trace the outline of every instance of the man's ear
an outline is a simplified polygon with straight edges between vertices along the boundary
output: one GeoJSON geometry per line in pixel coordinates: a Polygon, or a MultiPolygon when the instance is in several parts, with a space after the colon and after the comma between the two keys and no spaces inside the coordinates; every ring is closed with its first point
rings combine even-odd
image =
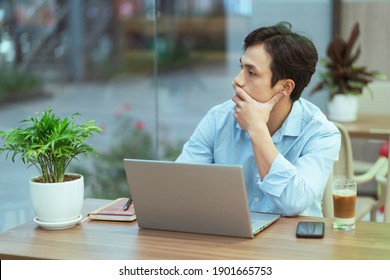
{"type": "Polygon", "coordinates": [[[293,91],[295,87],[295,82],[291,79],[281,80],[282,84],[282,89],[278,92],[281,92],[284,96],[288,97],[293,91]]]}

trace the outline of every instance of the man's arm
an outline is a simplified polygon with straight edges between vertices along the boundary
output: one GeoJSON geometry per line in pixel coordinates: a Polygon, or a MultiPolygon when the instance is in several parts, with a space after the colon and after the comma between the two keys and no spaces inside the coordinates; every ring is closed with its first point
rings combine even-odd
{"type": "Polygon", "coordinates": [[[338,130],[321,130],[323,131],[312,135],[304,141],[294,145],[294,151],[290,151],[286,156],[280,154],[276,157],[270,170],[264,180],[258,183],[261,190],[286,216],[293,216],[301,213],[316,201],[320,202],[328,177],[334,163],[338,158],[341,140],[338,130]]]}

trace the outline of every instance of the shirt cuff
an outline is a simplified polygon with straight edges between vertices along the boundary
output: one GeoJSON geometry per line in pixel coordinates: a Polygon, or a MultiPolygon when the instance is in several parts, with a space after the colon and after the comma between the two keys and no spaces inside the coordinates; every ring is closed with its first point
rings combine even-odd
{"type": "Polygon", "coordinates": [[[258,180],[258,184],[260,189],[265,193],[267,193],[273,196],[280,197],[285,188],[287,187],[292,178],[296,173],[296,167],[293,165],[279,153],[274,160],[269,172],[264,178],[263,181],[258,180]]]}

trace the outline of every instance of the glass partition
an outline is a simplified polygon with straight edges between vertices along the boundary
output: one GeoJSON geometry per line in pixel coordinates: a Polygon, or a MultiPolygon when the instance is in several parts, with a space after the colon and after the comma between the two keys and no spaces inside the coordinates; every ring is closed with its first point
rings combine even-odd
{"type": "MultiPolygon", "coordinates": [[[[76,112],[81,114],[80,120],[94,119],[104,132],[92,139],[91,144],[99,151],[99,158],[81,158],[70,167],[70,171],[81,172],[85,175],[85,197],[112,198],[129,195],[122,162],[123,158],[136,158],[174,160],[202,117],[211,107],[232,97],[233,93],[231,83],[238,71],[244,36],[254,28],[283,21],[290,21],[295,29],[300,30],[313,39],[318,48],[319,53],[323,53],[331,35],[331,0],[304,1],[283,0],[159,0],[45,0],[39,1],[18,0],[14,1],[0,1],[0,22],[1,26],[0,43],[0,130],[7,130],[19,125],[20,120],[32,116],[50,106],[60,115],[68,116],[76,112]]],[[[3,154],[0,157],[0,232],[34,218],[30,202],[28,184],[29,178],[37,174],[33,167],[27,168],[19,162],[14,163],[3,154]]],[[[309,98],[321,108],[325,106],[325,96],[309,97],[306,91],[303,96],[309,98]]]]}

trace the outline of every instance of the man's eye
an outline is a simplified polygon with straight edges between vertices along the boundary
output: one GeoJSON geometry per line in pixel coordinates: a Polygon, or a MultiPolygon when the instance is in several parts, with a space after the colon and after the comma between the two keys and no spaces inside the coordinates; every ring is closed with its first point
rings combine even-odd
{"type": "MultiPolygon", "coordinates": [[[[247,71],[250,76],[254,76],[255,74],[255,73],[249,70],[247,71]]],[[[244,69],[243,65],[240,64],[239,67],[241,70],[244,69]]]]}

